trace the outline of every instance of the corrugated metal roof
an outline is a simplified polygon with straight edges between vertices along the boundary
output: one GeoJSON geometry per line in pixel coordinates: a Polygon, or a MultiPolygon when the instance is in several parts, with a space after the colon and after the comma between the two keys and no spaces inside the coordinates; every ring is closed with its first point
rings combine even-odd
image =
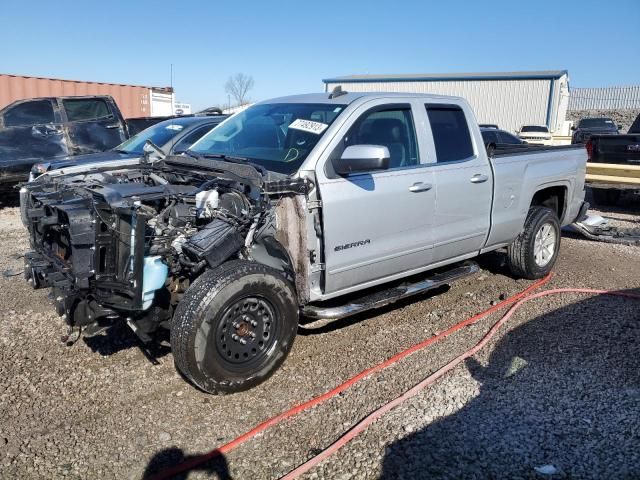
{"type": "Polygon", "coordinates": [[[457,81],[466,80],[509,80],[520,79],[524,80],[529,79],[556,79],[568,74],[568,70],[552,70],[548,71],[499,72],[450,73],[397,74],[361,75],[352,75],[323,79],[323,83],[339,83],[374,82],[401,81],[434,81],[453,80],[457,81]]]}
{"type": "Polygon", "coordinates": [[[24,75],[8,74],[4,74],[0,73],[0,76],[12,77],[14,78],[29,79],[46,80],[66,82],[85,83],[90,84],[109,85],[129,87],[135,87],[151,89],[163,91],[167,92],[171,92],[174,90],[170,87],[162,87],[152,86],[138,85],[115,83],[106,82],[90,81],[80,80],[66,79],[47,77],[28,76],[24,75]]]}

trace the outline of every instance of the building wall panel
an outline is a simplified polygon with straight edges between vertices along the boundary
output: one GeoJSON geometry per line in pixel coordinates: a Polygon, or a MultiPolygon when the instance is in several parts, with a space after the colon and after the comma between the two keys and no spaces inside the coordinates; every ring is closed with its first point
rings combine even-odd
{"type": "MultiPolygon", "coordinates": [[[[500,127],[509,131],[516,131],[524,124],[547,124],[548,106],[552,80],[547,79],[512,80],[468,80],[434,81],[398,81],[327,83],[327,90],[330,91],[339,84],[345,91],[378,92],[405,92],[460,96],[469,101],[480,123],[497,123],[500,127]]],[[[552,113],[557,111],[556,100],[558,93],[554,90],[554,100],[551,105],[552,113]]]]}

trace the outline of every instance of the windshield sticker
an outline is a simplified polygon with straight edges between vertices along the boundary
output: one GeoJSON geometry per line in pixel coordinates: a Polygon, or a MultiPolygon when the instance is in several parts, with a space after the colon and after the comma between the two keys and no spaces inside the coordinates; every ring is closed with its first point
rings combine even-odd
{"type": "Polygon", "coordinates": [[[297,119],[290,124],[288,128],[293,129],[304,131],[318,135],[322,133],[329,125],[323,123],[309,120],[297,119]]]}
{"type": "Polygon", "coordinates": [[[165,128],[169,130],[181,131],[184,127],[182,125],[172,124],[165,127],[165,128]]]}

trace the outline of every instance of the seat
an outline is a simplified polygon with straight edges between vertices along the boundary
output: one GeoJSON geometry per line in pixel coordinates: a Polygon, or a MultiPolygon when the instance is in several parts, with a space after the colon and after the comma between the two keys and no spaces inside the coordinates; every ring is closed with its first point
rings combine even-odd
{"type": "Polygon", "coordinates": [[[386,118],[379,118],[377,119],[369,119],[362,124],[359,134],[360,139],[360,143],[385,146],[389,149],[390,157],[389,168],[395,168],[409,165],[407,153],[408,136],[405,124],[400,119],[386,118]]]}
{"type": "Polygon", "coordinates": [[[250,133],[251,145],[242,145],[245,147],[270,148],[281,148],[283,135],[281,130],[276,124],[272,118],[267,116],[254,118],[247,122],[246,129],[250,133]]]}

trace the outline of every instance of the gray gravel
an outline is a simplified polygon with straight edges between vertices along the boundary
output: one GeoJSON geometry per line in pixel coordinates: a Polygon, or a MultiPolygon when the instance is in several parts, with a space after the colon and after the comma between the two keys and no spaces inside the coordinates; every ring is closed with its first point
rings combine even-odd
{"type": "Polygon", "coordinates": [[[640,113],[640,109],[631,109],[629,110],[587,110],[571,111],[567,113],[567,120],[572,120],[577,125],[578,121],[583,118],[600,118],[602,117],[611,118],[615,124],[621,126],[621,133],[626,133],[635,119],[640,113]]]}
{"type": "MultiPolygon", "coordinates": [[[[321,333],[299,335],[288,362],[268,382],[250,391],[226,397],[208,396],[187,385],[174,370],[171,354],[165,346],[155,348],[161,365],[152,365],[138,347],[135,337],[125,328],[116,329],[104,337],[66,347],[58,340],[64,328],[47,299],[47,291],[32,291],[20,277],[0,279],[0,304],[5,315],[0,318],[0,478],[136,478],[224,443],[271,416],[331,388],[364,369],[489,306],[502,295],[511,295],[531,284],[506,277],[500,253],[482,258],[483,273],[454,284],[449,291],[346,321],[321,333]]],[[[308,478],[640,478],[638,419],[640,412],[639,306],[620,299],[573,297],[547,297],[525,306],[503,333],[475,358],[455,369],[436,385],[390,413],[336,455],[305,476],[308,478]],[[558,472],[552,476],[536,472],[548,470],[558,472]]],[[[228,455],[191,474],[188,478],[278,478],[338,438],[368,412],[390,400],[474,344],[498,317],[494,316],[362,382],[336,398],[271,429],[228,455]]],[[[578,286],[640,290],[640,248],[596,243],[565,237],[552,286],[578,286]]],[[[0,209],[0,271],[20,268],[27,241],[15,208],[0,209]]],[[[620,222],[637,222],[638,215],[631,205],[621,215],[620,222]]]]}

